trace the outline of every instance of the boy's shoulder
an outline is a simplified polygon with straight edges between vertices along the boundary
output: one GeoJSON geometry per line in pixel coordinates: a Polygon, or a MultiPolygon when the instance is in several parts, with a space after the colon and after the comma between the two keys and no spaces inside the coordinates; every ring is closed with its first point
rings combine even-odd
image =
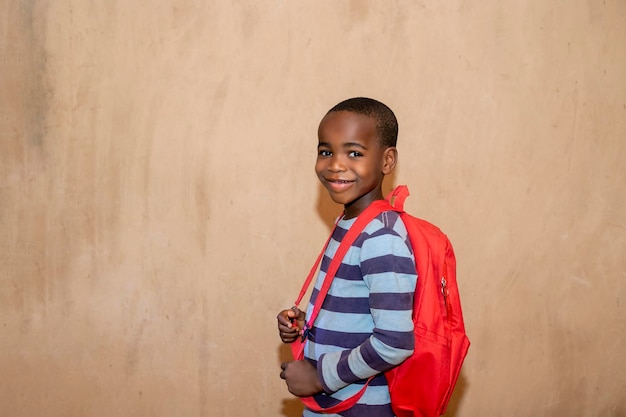
{"type": "Polygon", "coordinates": [[[383,233],[387,233],[398,234],[404,238],[407,234],[407,230],[398,212],[391,210],[382,212],[376,217],[365,227],[364,232],[369,235],[383,233]]]}
{"type": "MultiPolygon", "coordinates": [[[[379,214],[367,224],[361,233],[362,234],[370,235],[380,231],[392,232],[396,230],[403,231],[406,235],[406,228],[398,212],[391,210],[387,211],[384,211],[379,214]]],[[[340,219],[337,224],[338,228],[342,230],[341,237],[356,223],[356,217],[351,219],[340,219]]]]}
{"type": "Polygon", "coordinates": [[[395,211],[391,210],[381,213],[368,224],[355,241],[353,245],[361,249],[360,257],[368,259],[374,257],[383,256],[414,257],[407,229],[399,213],[395,211]]]}
{"type": "MultiPolygon", "coordinates": [[[[367,224],[355,240],[353,246],[361,247],[367,241],[372,239],[379,240],[385,240],[389,238],[399,238],[408,242],[408,232],[398,212],[390,210],[381,213],[367,224]]],[[[354,225],[354,219],[339,222],[339,226],[343,230],[336,236],[337,240],[341,240],[349,228],[354,225]]]]}

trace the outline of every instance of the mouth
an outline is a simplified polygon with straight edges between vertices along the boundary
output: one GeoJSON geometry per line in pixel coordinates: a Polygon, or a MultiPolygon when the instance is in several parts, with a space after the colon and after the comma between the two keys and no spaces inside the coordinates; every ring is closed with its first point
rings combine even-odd
{"type": "Polygon", "coordinates": [[[336,192],[345,190],[345,189],[350,187],[355,181],[339,179],[327,179],[325,180],[329,188],[336,192]]]}

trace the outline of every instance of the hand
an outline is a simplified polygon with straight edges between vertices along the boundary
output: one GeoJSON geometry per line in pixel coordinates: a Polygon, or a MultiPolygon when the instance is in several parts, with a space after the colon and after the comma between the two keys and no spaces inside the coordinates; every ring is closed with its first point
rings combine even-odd
{"type": "Polygon", "coordinates": [[[305,313],[296,307],[295,306],[290,309],[281,311],[277,316],[278,328],[281,339],[284,343],[292,343],[300,336],[305,324],[305,313]]]}
{"type": "Polygon", "coordinates": [[[281,379],[285,379],[289,392],[300,397],[310,396],[319,393],[323,391],[323,387],[318,377],[317,371],[313,365],[307,360],[287,362],[281,364],[282,371],[280,374],[281,379]]]}

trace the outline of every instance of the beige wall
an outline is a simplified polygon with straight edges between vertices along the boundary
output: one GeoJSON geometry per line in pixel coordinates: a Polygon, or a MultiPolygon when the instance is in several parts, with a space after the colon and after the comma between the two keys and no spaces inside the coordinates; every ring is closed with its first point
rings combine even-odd
{"type": "Polygon", "coordinates": [[[2,416],[297,416],[299,408],[278,377],[280,361],[287,357],[275,330],[275,312],[291,303],[338,210],[320,190],[313,172],[317,123],[324,112],[339,100],[356,95],[369,95],[390,104],[400,120],[400,166],[392,182],[410,184],[409,210],[440,225],[455,243],[467,328],[473,343],[448,416],[626,416],[626,219],[624,181],[626,174],[626,1],[588,1],[285,1],[0,1],[0,407],[2,416]]]}

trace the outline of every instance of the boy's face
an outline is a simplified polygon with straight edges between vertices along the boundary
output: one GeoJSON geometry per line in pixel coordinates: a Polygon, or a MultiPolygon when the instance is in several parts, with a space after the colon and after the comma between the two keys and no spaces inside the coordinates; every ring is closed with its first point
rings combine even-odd
{"type": "Polygon", "coordinates": [[[330,112],[322,119],[318,131],[319,140],[317,161],[315,168],[318,177],[334,201],[345,206],[345,218],[351,218],[357,216],[373,201],[383,198],[381,184],[384,176],[392,171],[395,166],[397,155],[395,147],[383,147],[380,143],[376,126],[376,120],[370,117],[346,111],[330,112]]]}

